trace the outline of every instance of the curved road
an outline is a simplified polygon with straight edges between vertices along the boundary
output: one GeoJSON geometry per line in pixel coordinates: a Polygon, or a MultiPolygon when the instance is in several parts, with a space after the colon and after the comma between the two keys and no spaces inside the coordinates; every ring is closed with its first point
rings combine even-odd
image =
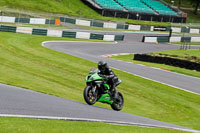
{"type": "Polygon", "coordinates": [[[17,117],[34,118],[47,119],[66,120],[87,121],[98,122],[102,122],[118,124],[135,125],[140,126],[157,127],[180,130],[185,131],[198,132],[198,131],[191,129],[174,125],[167,123],[146,118],[142,117],[121,112],[119,112],[99,107],[87,105],[87,104],[77,102],[49,95],[20,88],[7,85],[0,84],[0,117],[17,117]]]}
{"type": "MultiPolygon", "coordinates": [[[[176,129],[185,131],[198,132],[198,131],[183,127],[138,116],[116,111],[111,110],[94,106],[90,106],[86,104],[73,101],[28,90],[20,88],[7,85],[0,84],[0,116],[7,116],[30,117],[36,118],[55,119],[71,120],[92,121],[99,121],[111,123],[122,124],[135,125],[153,127],[160,127],[165,128],[176,129]]],[[[111,66],[124,71],[150,79],[182,89],[189,91],[193,93],[200,94],[199,88],[200,84],[200,79],[188,76],[181,75],[179,74],[142,66],[135,64],[118,61],[102,57],[102,55],[108,54],[123,53],[146,53],[155,51],[159,51],[169,49],[176,49],[180,47],[176,45],[170,45],[166,44],[160,45],[139,43],[142,36],[137,34],[126,34],[125,41],[116,43],[97,43],[75,42],[47,42],[43,43],[43,46],[62,52],[76,56],[96,62],[103,59],[107,61],[111,66]]]]}
{"type": "MultiPolygon", "coordinates": [[[[48,48],[75,56],[96,62],[100,60],[105,60],[111,67],[119,69],[132,74],[140,76],[144,78],[150,79],[154,81],[169,85],[170,86],[174,87],[190,92],[200,95],[200,78],[192,77],[193,76],[188,76],[176,73],[148,67],[122,61],[117,61],[113,59],[108,58],[104,58],[102,55],[121,53],[147,53],[157,51],[161,51],[171,49],[177,49],[181,46],[176,45],[166,44],[161,44],[157,45],[138,42],[142,40],[142,34],[126,34],[125,37],[125,41],[123,41],[116,43],[109,43],[77,42],[44,42],[43,45],[44,46],[48,48]]],[[[200,48],[199,46],[194,46],[191,48],[200,48]]]]}

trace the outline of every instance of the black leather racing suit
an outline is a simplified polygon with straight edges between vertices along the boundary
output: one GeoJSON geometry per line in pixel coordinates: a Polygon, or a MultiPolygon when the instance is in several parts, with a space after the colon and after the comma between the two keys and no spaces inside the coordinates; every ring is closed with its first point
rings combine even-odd
{"type": "Polygon", "coordinates": [[[111,93],[114,92],[115,92],[115,84],[118,80],[117,76],[115,75],[111,68],[110,69],[109,67],[104,70],[106,71],[100,71],[99,74],[100,76],[108,79],[108,82],[106,82],[110,85],[110,89],[111,93]]]}

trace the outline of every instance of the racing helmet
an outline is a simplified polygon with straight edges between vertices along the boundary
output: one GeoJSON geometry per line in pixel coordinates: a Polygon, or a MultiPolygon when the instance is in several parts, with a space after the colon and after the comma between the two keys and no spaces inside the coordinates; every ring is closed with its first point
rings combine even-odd
{"type": "Polygon", "coordinates": [[[103,72],[108,68],[108,67],[107,63],[103,61],[99,61],[98,64],[98,69],[103,72]]]}

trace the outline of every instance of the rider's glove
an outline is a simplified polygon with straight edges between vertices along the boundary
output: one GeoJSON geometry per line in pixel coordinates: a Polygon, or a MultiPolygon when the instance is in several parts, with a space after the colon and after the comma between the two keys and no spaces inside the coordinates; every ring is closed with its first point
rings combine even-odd
{"type": "Polygon", "coordinates": [[[99,74],[100,77],[105,78],[107,77],[105,75],[99,74]]]}

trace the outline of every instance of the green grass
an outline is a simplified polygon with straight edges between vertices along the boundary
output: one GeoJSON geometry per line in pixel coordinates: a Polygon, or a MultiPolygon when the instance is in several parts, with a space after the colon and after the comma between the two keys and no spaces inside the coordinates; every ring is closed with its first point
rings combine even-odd
{"type": "MultiPolygon", "coordinates": [[[[123,55],[112,57],[112,58],[125,61],[132,62],[139,64],[141,64],[145,65],[159,68],[169,70],[173,72],[175,72],[187,75],[198,77],[200,78],[200,72],[182,68],[172,66],[163,64],[153,63],[139,61],[133,60],[134,56],[135,55],[131,54],[129,55],[123,55]]],[[[153,54],[157,54],[168,55],[170,57],[179,56],[175,58],[181,58],[181,59],[185,58],[187,59],[192,57],[190,56],[197,56],[195,57],[200,58],[200,50],[166,50],[168,51],[156,52],[153,54]]]]}
{"type": "MultiPolygon", "coordinates": [[[[99,14],[87,6],[80,0],[47,0],[49,1],[43,0],[35,0],[31,1],[23,0],[1,0],[0,3],[0,10],[4,11],[4,9],[6,13],[7,10],[6,9],[8,8],[12,9],[28,11],[34,12],[38,12],[38,14],[47,13],[65,14],[66,15],[80,17],[88,18],[93,20],[94,19],[106,20],[111,21],[109,20],[115,21],[119,21],[120,23],[124,23],[124,22],[133,24],[148,25],[154,25],[167,26],[171,26],[171,23],[167,22],[160,22],[142,21],[134,20],[119,18],[108,17],[104,17],[99,14]]],[[[189,23],[193,22],[194,23],[198,23],[200,22],[200,18],[199,15],[195,15],[191,12],[193,11],[183,11],[187,13],[188,13],[188,17],[187,22],[189,23]]],[[[190,5],[187,0],[183,0],[183,5],[190,5]]],[[[56,15],[49,15],[52,17],[58,16],[56,15]]],[[[16,13],[16,16],[19,17],[19,13],[16,13]]],[[[171,2],[171,1],[172,0],[166,2],[172,3],[171,2]]],[[[175,0],[175,4],[176,3],[178,2],[175,0]]],[[[10,14],[14,14],[12,13],[7,13],[10,14]]]]}
{"type": "Polygon", "coordinates": [[[97,16],[101,16],[93,10],[91,9],[79,0],[47,0],[49,1],[43,0],[33,0],[29,1],[25,0],[1,0],[0,2],[0,6],[2,9],[2,11],[4,7],[8,7],[9,8],[25,10],[37,12],[44,12],[59,13],[71,15],[75,16],[79,16],[86,17],[90,16],[91,18],[97,16]],[[80,8],[77,8],[78,7],[80,8]]]}
{"type": "Polygon", "coordinates": [[[45,120],[35,119],[15,118],[0,118],[0,132],[3,133],[95,133],[123,133],[153,133],[185,133],[182,131],[170,130],[166,129],[156,128],[151,128],[141,127],[131,126],[113,125],[104,123],[86,122],[65,121],[59,120],[61,121],[55,120],[45,120]]]}
{"type": "Polygon", "coordinates": [[[198,58],[200,58],[200,50],[198,49],[188,49],[186,50],[169,50],[158,52],[153,52],[156,54],[165,54],[169,56],[174,56],[172,55],[177,56],[179,57],[176,57],[181,59],[185,57],[189,57],[196,56],[198,58]]]}
{"type": "Polygon", "coordinates": [[[0,25],[13,26],[17,26],[17,27],[21,26],[26,27],[41,28],[45,28],[58,29],[62,30],[63,29],[72,29],[66,26],[60,25],[46,24],[35,24],[21,23],[12,23],[0,22],[0,25]]]}
{"type": "MultiPolygon", "coordinates": [[[[200,42],[192,42],[190,43],[188,44],[190,45],[200,45],[200,42]]],[[[183,45],[185,43],[181,42],[174,42],[171,44],[179,44],[183,45]]]]}
{"type": "MultiPolygon", "coordinates": [[[[4,33],[0,32],[0,82],[33,90],[81,102],[85,102],[82,95],[85,84],[85,77],[91,68],[97,66],[97,64],[86,60],[52,50],[41,46],[41,42],[55,40],[74,40],[76,39],[59,38],[43,36],[31,35],[12,33],[4,33]]],[[[123,94],[125,99],[125,104],[122,111],[124,112],[142,116],[179,125],[196,129],[200,129],[200,96],[177,89],[155,82],[145,79],[114,69],[114,71],[123,82],[118,88],[123,94]]],[[[96,105],[110,109],[110,105],[98,103],[96,105]]]]}
{"type": "Polygon", "coordinates": [[[179,59],[185,60],[193,62],[200,63],[200,50],[198,49],[188,49],[186,50],[170,50],[159,52],[150,53],[150,55],[156,56],[169,57],[179,59]]]}
{"type": "MultiPolygon", "coordinates": [[[[62,1],[56,0],[47,0],[49,1],[43,0],[35,0],[31,1],[23,0],[1,0],[0,3],[0,9],[4,11],[4,8],[18,9],[21,10],[36,12],[39,14],[42,12],[61,14],[65,14],[70,16],[83,17],[93,19],[107,20],[110,21],[110,20],[115,21],[120,21],[123,23],[125,22],[133,24],[148,25],[154,25],[167,26],[171,26],[171,23],[167,22],[163,23],[159,22],[143,21],[134,20],[119,18],[108,17],[104,17],[99,14],[87,6],[80,0],[60,0],[62,1]]],[[[19,15],[18,13],[17,16],[19,15]]]]}

